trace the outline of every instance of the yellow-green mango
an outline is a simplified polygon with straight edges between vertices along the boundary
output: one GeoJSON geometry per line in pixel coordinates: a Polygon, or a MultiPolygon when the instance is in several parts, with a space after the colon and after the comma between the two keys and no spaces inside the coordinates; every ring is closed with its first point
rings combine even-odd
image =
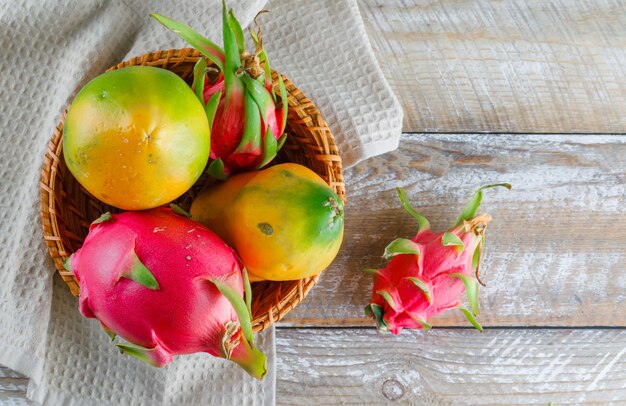
{"type": "Polygon", "coordinates": [[[327,267],[337,255],[343,238],[344,220],[343,202],[329,186],[314,172],[302,165],[288,163],[274,166],[264,170],[237,175],[202,192],[193,202],[190,212],[192,218],[210,228],[236,250],[250,275],[251,280],[296,280],[318,274],[327,267]]]}
{"type": "Polygon", "coordinates": [[[167,70],[148,66],[133,66],[111,71],[95,78],[84,86],[70,106],[64,123],[63,140],[63,153],[68,168],[81,185],[99,200],[122,209],[131,210],[148,209],[168,203],[186,192],[200,176],[209,158],[210,142],[210,131],[207,118],[202,105],[188,85],[177,75],[167,70]]]}

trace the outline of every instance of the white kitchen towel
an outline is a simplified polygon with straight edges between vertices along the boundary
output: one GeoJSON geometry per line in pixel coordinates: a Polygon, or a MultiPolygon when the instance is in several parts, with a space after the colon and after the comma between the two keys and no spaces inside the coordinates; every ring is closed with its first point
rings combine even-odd
{"type": "MultiPolygon", "coordinates": [[[[217,42],[221,39],[220,1],[216,0],[149,1],[135,0],[0,0],[0,267],[0,363],[30,377],[29,398],[49,404],[212,404],[273,404],[275,399],[275,374],[273,330],[257,335],[260,345],[268,356],[269,372],[265,381],[253,381],[234,364],[202,354],[179,357],[164,369],[153,369],[116,351],[95,320],[82,318],[77,311],[77,303],[56,275],[43,241],[39,213],[39,176],[47,143],[61,114],[81,86],[113,64],[146,51],[187,46],[183,41],[148,17],[149,12],[157,12],[187,23],[217,42]]],[[[230,1],[242,25],[247,25],[262,7],[271,11],[261,17],[265,42],[273,67],[285,74],[312,99],[321,110],[336,138],[346,168],[366,158],[396,148],[401,130],[402,111],[375,62],[355,0],[301,1],[297,0],[230,1]]]]}

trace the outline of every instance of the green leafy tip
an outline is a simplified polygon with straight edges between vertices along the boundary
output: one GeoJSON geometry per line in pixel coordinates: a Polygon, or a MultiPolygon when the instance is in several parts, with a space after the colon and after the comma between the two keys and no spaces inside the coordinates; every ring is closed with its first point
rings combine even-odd
{"type": "Polygon", "coordinates": [[[103,214],[98,218],[91,223],[92,225],[97,224],[99,224],[108,221],[112,219],[112,216],[110,212],[107,212],[103,214]]]}
{"type": "Polygon", "coordinates": [[[397,309],[396,304],[393,298],[389,292],[387,291],[381,290],[376,291],[376,293],[380,295],[387,303],[392,309],[397,309]]]}
{"type": "Polygon", "coordinates": [[[208,174],[213,178],[220,180],[224,180],[228,178],[228,176],[225,171],[225,168],[223,162],[220,157],[217,159],[211,162],[208,169],[208,174]]]}
{"type": "Polygon", "coordinates": [[[362,270],[363,272],[369,275],[375,276],[378,275],[379,271],[379,269],[375,269],[367,268],[362,270]]]}
{"type": "Polygon", "coordinates": [[[383,256],[384,260],[388,260],[397,255],[406,254],[420,255],[419,245],[411,240],[402,238],[398,238],[390,243],[385,249],[383,256]]]}
{"type": "Polygon", "coordinates": [[[431,305],[432,303],[432,296],[427,283],[417,278],[413,277],[407,277],[408,281],[409,280],[422,291],[427,300],[431,305]]]}
{"type": "Polygon", "coordinates": [[[463,242],[460,237],[459,238],[456,234],[449,232],[445,232],[442,237],[442,245],[445,246],[454,246],[458,247],[459,255],[463,250],[464,246],[463,242]]]}
{"type": "Polygon", "coordinates": [[[431,329],[432,327],[427,321],[421,318],[417,317],[409,316],[422,327],[422,330],[426,331],[431,329]]]}
{"type": "Polygon", "coordinates": [[[207,117],[210,129],[212,129],[215,116],[222,94],[221,90],[211,96],[211,97],[207,102],[205,108],[205,113],[207,117]]]}
{"type": "Polygon", "coordinates": [[[144,347],[129,343],[116,343],[115,345],[119,348],[122,353],[132,356],[152,366],[156,367],[160,367],[150,355],[150,353],[154,351],[154,349],[149,349],[144,347]]]}
{"type": "Polygon", "coordinates": [[[133,249],[131,263],[128,269],[122,273],[121,277],[130,279],[151,290],[159,290],[159,285],[154,276],[151,272],[140,260],[137,255],[133,249]]]}
{"type": "Polygon", "coordinates": [[[258,165],[257,170],[263,167],[273,160],[277,153],[278,146],[277,141],[268,125],[266,133],[263,140],[263,154],[261,163],[258,165]]]}
{"type": "Polygon", "coordinates": [[[194,48],[200,52],[204,56],[210,60],[223,71],[224,67],[222,60],[224,57],[224,53],[222,49],[214,43],[199,34],[190,27],[186,25],[156,13],[153,13],[149,15],[164,26],[180,36],[194,48]]]}
{"type": "Polygon", "coordinates": [[[470,201],[463,210],[460,215],[457,219],[453,227],[463,224],[463,221],[468,221],[475,217],[479,207],[482,201],[483,195],[483,190],[490,188],[500,187],[504,187],[510,190],[513,187],[507,183],[501,183],[499,184],[495,184],[484,186],[478,189],[473,196],[470,201]]]}
{"type": "Polygon", "coordinates": [[[190,213],[186,211],[179,206],[173,203],[169,203],[171,204],[169,205],[172,211],[177,214],[184,216],[188,218],[192,218],[191,217],[190,213]]]}
{"type": "Polygon", "coordinates": [[[233,307],[239,319],[242,333],[246,341],[252,346],[254,342],[252,329],[251,316],[244,300],[236,290],[225,284],[221,281],[214,279],[210,279],[209,281],[214,284],[217,288],[229,301],[233,307]]]}
{"type": "Polygon", "coordinates": [[[480,264],[480,261],[484,244],[485,238],[484,234],[480,234],[482,235],[476,237],[476,238],[480,238],[481,240],[478,245],[474,252],[472,259],[472,270],[476,272],[480,264]]]}
{"type": "Polygon", "coordinates": [[[461,279],[465,287],[468,300],[472,312],[475,316],[479,315],[478,289],[478,282],[471,277],[464,274],[458,273],[452,273],[448,275],[460,279],[461,279]]]}
{"type": "Polygon", "coordinates": [[[243,134],[240,142],[235,151],[235,153],[240,153],[244,154],[249,153],[251,154],[260,152],[262,142],[261,129],[261,118],[259,115],[259,111],[258,107],[250,93],[246,92],[245,97],[245,121],[243,134]]]}
{"type": "Polygon", "coordinates": [[[365,314],[374,318],[375,320],[378,331],[382,333],[386,333],[389,332],[389,325],[384,318],[384,312],[382,307],[376,304],[372,303],[364,307],[365,314]]]}
{"type": "Polygon", "coordinates": [[[470,311],[463,306],[459,306],[458,309],[461,310],[470,323],[478,330],[482,332],[483,328],[470,311]]]}
{"type": "MultiPolygon", "coordinates": [[[[281,129],[284,131],[286,127],[287,118],[288,114],[288,100],[286,88],[283,80],[282,75],[279,74],[278,77],[279,88],[281,97],[282,109],[282,124],[281,129]]],[[[278,149],[280,150],[281,144],[278,149]]]]}
{"type": "Polygon", "coordinates": [[[248,274],[247,269],[244,267],[242,270],[243,282],[245,295],[245,299],[250,319],[252,316],[252,312],[251,308],[252,300],[252,292],[248,274]]]}
{"type": "Polygon", "coordinates": [[[232,10],[233,9],[229,10],[227,19],[230,27],[234,35],[238,48],[240,54],[244,52],[244,39],[243,30],[239,22],[234,15],[232,10]]]}
{"type": "Polygon", "coordinates": [[[234,75],[236,70],[240,68],[241,64],[240,54],[235,32],[234,33],[230,23],[228,12],[224,0],[222,3],[222,15],[223,35],[225,62],[225,69],[221,69],[227,81],[230,76],[234,75]]]}
{"type": "Polygon", "coordinates": [[[204,87],[206,75],[206,70],[207,66],[205,58],[199,58],[194,67],[194,71],[193,82],[191,87],[194,91],[196,95],[203,107],[205,106],[204,99],[204,87]]]}
{"type": "Polygon", "coordinates": [[[107,327],[101,322],[101,327],[109,337],[112,342],[116,337],[117,335],[107,327]]]}
{"type": "Polygon", "coordinates": [[[71,262],[73,257],[73,255],[72,253],[63,263],[63,265],[64,269],[70,272],[72,272],[71,266],[71,262]]]}
{"type": "Polygon", "coordinates": [[[418,221],[418,232],[425,230],[430,228],[430,223],[425,217],[420,214],[412,207],[408,201],[405,190],[402,188],[396,188],[397,193],[402,206],[408,213],[418,221]]]}

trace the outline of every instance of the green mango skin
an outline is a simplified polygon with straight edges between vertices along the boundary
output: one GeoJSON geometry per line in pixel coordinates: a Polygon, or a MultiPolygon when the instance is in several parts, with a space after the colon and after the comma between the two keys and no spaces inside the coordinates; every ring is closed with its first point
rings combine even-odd
{"type": "Polygon", "coordinates": [[[238,175],[201,193],[193,203],[190,211],[192,218],[207,226],[235,248],[253,280],[297,280],[318,274],[329,265],[338,253],[343,238],[344,224],[343,202],[323,180],[308,168],[295,164],[280,164],[261,171],[238,175]]]}
{"type": "Polygon", "coordinates": [[[207,118],[202,105],[188,85],[177,75],[167,70],[148,66],[133,66],[110,71],[95,78],[82,88],[69,108],[64,125],[63,140],[63,151],[66,164],[79,183],[98,199],[121,209],[132,210],[148,209],[168,203],[186,192],[200,176],[208,161],[210,149],[210,131],[207,118]]]}

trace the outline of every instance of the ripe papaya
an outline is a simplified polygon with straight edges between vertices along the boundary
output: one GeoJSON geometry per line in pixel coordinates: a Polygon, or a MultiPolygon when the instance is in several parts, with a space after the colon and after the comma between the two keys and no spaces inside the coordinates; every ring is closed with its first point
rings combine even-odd
{"type": "Polygon", "coordinates": [[[252,280],[295,280],[318,274],[327,267],[337,255],[343,238],[344,220],[344,204],[333,190],[314,172],[302,165],[288,163],[274,166],[264,170],[237,175],[202,192],[193,202],[190,212],[192,218],[210,228],[237,251],[252,280]]]}

